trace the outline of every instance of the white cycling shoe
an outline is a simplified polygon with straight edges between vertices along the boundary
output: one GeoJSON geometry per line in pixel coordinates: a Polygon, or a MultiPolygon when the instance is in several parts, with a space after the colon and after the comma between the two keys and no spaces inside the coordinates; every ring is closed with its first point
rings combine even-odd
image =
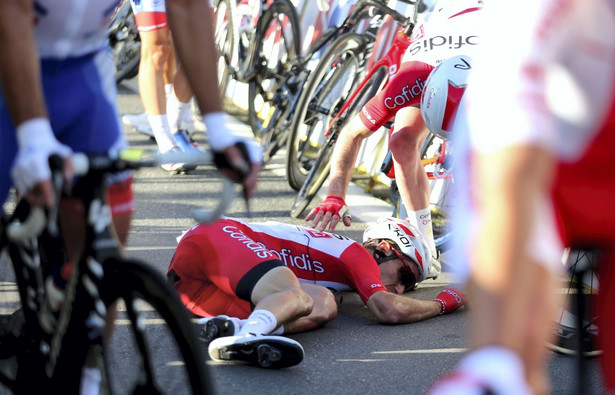
{"type": "MultiPolygon", "coordinates": [[[[196,165],[190,165],[183,163],[166,163],[161,165],[161,168],[166,171],[175,174],[182,174],[182,173],[186,174],[196,168],[196,165]]],[[[185,152],[181,147],[176,146],[165,152],[185,152]]]]}
{"type": "MultiPolygon", "coordinates": [[[[125,126],[132,127],[136,131],[140,133],[153,138],[155,137],[153,131],[149,122],[147,114],[144,112],[139,114],[126,114],[122,116],[122,122],[125,126]]],[[[180,129],[185,130],[188,134],[189,137],[192,137],[196,131],[196,125],[193,118],[191,114],[182,120],[180,125],[180,129]]]]}
{"type": "Polygon", "coordinates": [[[257,335],[249,334],[242,336],[234,336],[220,337],[212,341],[209,345],[208,349],[210,357],[215,361],[222,361],[241,362],[260,367],[269,369],[284,368],[299,364],[304,359],[304,351],[302,346],[297,342],[289,338],[281,336],[257,335]]]}
{"type": "Polygon", "coordinates": [[[434,279],[434,280],[438,278],[441,273],[442,269],[441,264],[438,258],[437,258],[432,255],[431,258],[431,265],[428,274],[426,278],[429,279],[429,278],[434,279]]]}
{"type": "Polygon", "coordinates": [[[122,123],[127,126],[134,128],[134,130],[150,137],[154,137],[154,134],[149,122],[147,115],[144,111],[143,113],[139,114],[127,114],[122,116],[122,123]]]}

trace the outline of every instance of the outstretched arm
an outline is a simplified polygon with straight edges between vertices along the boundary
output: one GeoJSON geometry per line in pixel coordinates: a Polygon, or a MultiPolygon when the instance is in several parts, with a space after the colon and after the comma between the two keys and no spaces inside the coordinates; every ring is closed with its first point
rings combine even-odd
{"type": "Polygon", "coordinates": [[[438,296],[432,300],[423,300],[415,299],[383,291],[374,294],[367,300],[367,306],[371,312],[375,315],[379,322],[385,324],[402,324],[415,322],[427,319],[438,315],[452,312],[465,304],[466,300],[465,296],[459,291],[451,288],[447,288],[438,294],[438,296]]]}
{"type": "Polygon", "coordinates": [[[322,231],[326,230],[332,233],[341,219],[347,227],[351,225],[351,218],[350,213],[344,202],[346,191],[351,179],[352,173],[363,139],[372,134],[362,123],[359,117],[355,116],[342,130],[336,142],[331,160],[331,170],[329,178],[329,184],[327,192],[328,197],[325,201],[313,209],[305,218],[306,221],[311,221],[311,227],[316,228],[322,231]]]}

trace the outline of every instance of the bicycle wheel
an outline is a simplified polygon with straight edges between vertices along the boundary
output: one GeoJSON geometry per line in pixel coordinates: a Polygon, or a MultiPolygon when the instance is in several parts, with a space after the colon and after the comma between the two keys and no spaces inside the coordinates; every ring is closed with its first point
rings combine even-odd
{"type": "Polygon", "coordinates": [[[231,78],[231,74],[229,67],[235,66],[237,62],[237,58],[236,51],[238,38],[236,32],[237,27],[233,10],[235,10],[235,0],[216,0],[214,4],[215,9],[214,13],[215,33],[214,38],[216,47],[219,55],[217,72],[218,72],[219,89],[223,99],[225,98],[228,85],[231,78]]]}
{"type": "Polygon", "coordinates": [[[113,387],[115,393],[174,393],[203,394],[213,392],[202,345],[197,339],[196,331],[185,308],[177,295],[159,274],[144,264],[130,260],[108,259],[105,263],[104,301],[108,305],[119,300],[118,309],[119,313],[110,345],[106,349],[106,357],[108,368],[108,381],[113,387]],[[137,372],[137,377],[130,376],[129,372],[137,372]]]}
{"type": "MultiPolygon", "coordinates": [[[[346,121],[352,118],[362,107],[380,88],[388,73],[387,68],[383,66],[374,72],[342,114],[343,106],[363,79],[359,78],[346,79],[346,72],[354,70],[356,65],[360,69],[362,62],[354,63],[357,59],[343,55],[333,62],[334,68],[341,67],[344,72],[340,73],[333,72],[327,73],[328,77],[324,78],[323,82],[315,92],[314,98],[318,98],[309,105],[316,106],[323,110],[320,114],[325,116],[323,125],[330,125],[332,119],[336,119],[329,131],[329,136],[317,155],[317,159],[312,164],[309,172],[305,179],[291,210],[291,216],[298,218],[307,207],[322,186],[329,175],[331,158],[336,140],[346,121]],[[341,91],[337,88],[345,86],[341,91]],[[349,88],[345,88],[349,82],[349,88]],[[338,94],[344,92],[342,96],[338,94]]],[[[354,75],[361,75],[360,71],[354,75]]],[[[354,41],[353,36],[348,38],[354,41]]]]}
{"type": "Polygon", "coordinates": [[[320,188],[328,177],[330,172],[330,161],[337,136],[330,136],[327,141],[322,147],[314,164],[296,198],[291,208],[290,215],[294,218],[299,218],[317,193],[320,188]]]}
{"type": "Polygon", "coordinates": [[[292,62],[299,54],[300,36],[298,17],[295,8],[289,0],[277,0],[267,9],[258,21],[256,38],[254,44],[254,51],[248,79],[249,85],[248,90],[249,122],[255,136],[267,144],[271,144],[271,136],[264,138],[266,132],[269,128],[271,117],[277,106],[281,104],[276,93],[289,74],[292,62]]]}
{"type": "MultiPolygon", "coordinates": [[[[367,47],[370,40],[365,37],[355,33],[349,33],[342,36],[329,46],[321,58],[316,68],[312,71],[297,103],[291,128],[287,143],[286,164],[287,181],[293,189],[300,190],[305,182],[308,174],[312,169],[325,140],[325,133],[331,122],[337,115],[341,115],[338,121],[345,119],[343,115],[348,115],[356,109],[356,105],[345,114],[338,114],[358,84],[361,80],[360,75],[365,62],[369,55],[367,47]]],[[[337,124],[333,126],[339,129],[341,125],[337,124]]]]}
{"type": "Polygon", "coordinates": [[[130,79],[138,74],[140,59],[141,43],[132,9],[129,1],[125,1],[114,15],[109,33],[109,38],[112,54],[116,68],[115,79],[118,84],[125,79],[130,79]]]}
{"type": "Polygon", "coordinates": [[[565,307],[561,307],[555,321],[554,335],[554,342],[547,344],[548,348],[560,354],[573,356],[578,354],[579,337],[582,333],[577,328],[577,317],[580,310],[576,303],[579,297],[578,288],[582,290],[581,298],[583,305],[583,330],[582,347],[584,357],[595,357],[600,355],[601,351],[598,346],[598,328],[596,324],[595,304],[598,291],[599,282],[595,272],[596,256],[597,252],[590,250],[566,250],[564,257],[568,270],[560,279],[558,285],[560,293],[565,295],[566,299],[565,307]]]}
{"type": "MultiPolygon", "coordinates": [[[[450,219],[455,201],[455,186],[452,171],[454,158],[450,143],[445,142],[440,138],[430,133],[427,137],[421,149],[421,158],[430,183],[430,205],[435,248],[441,252],[446,251],[450,245],[454,228],[453,223],[450,219]]],[[[407,211],[403,204],[397,185],[393,183],[391,190],[391,200],[396,204],[392,216],[399,218],[407,218],[407,211]]]]}

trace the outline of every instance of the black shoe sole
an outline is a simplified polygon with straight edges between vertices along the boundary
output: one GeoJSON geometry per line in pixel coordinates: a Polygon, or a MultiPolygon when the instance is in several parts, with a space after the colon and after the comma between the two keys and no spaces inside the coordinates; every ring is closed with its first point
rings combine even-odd
{"type": "Polygon", "coordinates": [[[234,335],[234,326],[231,320],[224,318],[218,318],[216,317],[206,322],[206,323],[199,333],[199,337],[204,343],[208,345],[212,341],[217,338],[225,336],[230,336],[234,335]]]}
{"type": "Polygon", "coordinates": [[[264,368],[270,369],[274,369],[290,367],[298,364],[303,360],[304,354],[303,349],[295,344],[271,339],[256,341],[240,344],[232,344],[220,347],[209,351],[213,358],[226,361],[239,361],[264,368]]]}

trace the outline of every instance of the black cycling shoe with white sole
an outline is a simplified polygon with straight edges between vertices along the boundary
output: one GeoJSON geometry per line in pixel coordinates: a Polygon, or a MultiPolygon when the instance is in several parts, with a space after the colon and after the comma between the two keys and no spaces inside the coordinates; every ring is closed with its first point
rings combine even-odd
{"type": "Polygon", "coordinates": [[[199,336],[200,340],[207,344],[220,337],[233,336],[239,329],[238,324],[232,320],[229,316],[221,315],[220,316],[200,319],[197,323],[200,325],[199,336]]]}
{"type": "Polygon", "coordinates": [[[281,336],[251,335],[221,337],[212,341],[208,348],[210,357],[215,361],[221,361],[242,362],[259,367],[273,369],[290,367],[299,364],[303,359],[304,355],[304,351],[301,345],[297,342],[291,339],[281,336]]]}

